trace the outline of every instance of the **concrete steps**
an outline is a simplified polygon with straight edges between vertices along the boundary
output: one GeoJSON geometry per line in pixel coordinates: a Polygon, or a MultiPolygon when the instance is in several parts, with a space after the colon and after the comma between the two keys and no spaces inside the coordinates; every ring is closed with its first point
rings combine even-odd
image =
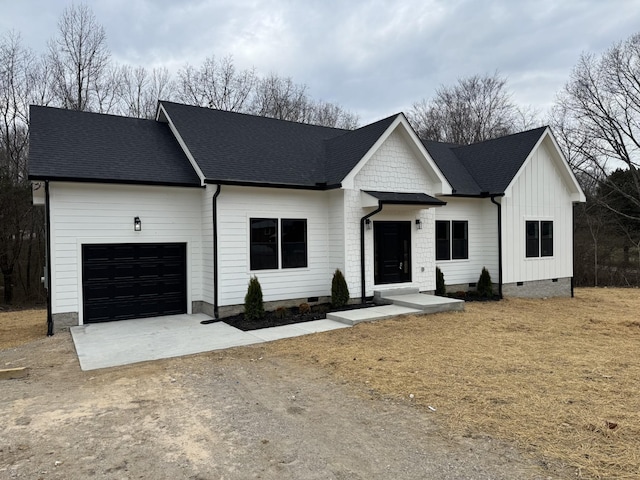
{"type": "Polygon", "coordinates": [[[374,302],[380,306],[338,312],[328,313],[326,318],[350,325],[354,325],[361,322],[379,320],[407,314],[428,314],[449,311],[464,311],[464,301],[419,293],[418,289],[400,288],[374,292],[374,302]]]}

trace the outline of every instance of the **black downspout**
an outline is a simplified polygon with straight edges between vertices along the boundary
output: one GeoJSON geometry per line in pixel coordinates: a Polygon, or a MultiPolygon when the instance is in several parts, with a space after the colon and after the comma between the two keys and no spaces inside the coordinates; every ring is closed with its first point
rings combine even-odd
{"type": "Polygon", "coordinates": [[[575,269],[575,204],[572,208],[572,275],[571,279],[570,290],[571,298],[574,298],[574,278],[573,274],[575,269]]]}
{"type": "Polygon", "coordinates": [[[503,294],[502,290],[503,286],[503,270],[502,247],[502,235],[501,204],[495,201],[495,197],[503,195],[491,195],[490,198],[491,202],[497,206],[498,210],[498,232],[499,266],[498,279],[499,277],[499,298],[502,299],[503,298],[503,294]]]}
{"type": "Polygon", "coordinates": [[[212,230],[213,238],[213,270],[214,292],[214,318],[219,320],[218,295],[218,258],[217,215],[217,199],[221,190],[221,185],[217,184],[217,189],[212,198],[212,212],[213,232],[212,230]]]}
{"type": "Polygon", "coordinates": [[[50,204],[49,181],[45,179],[45,218],[46,256],[46,276],[47,302],[47,336],[53,336],[54,332],[54,326],[52,314],[51,295],[52,297],[51,288],[51,263],[52,259],[51,254],[50,214],[50,204]]]}
{"type": "Polygon", "coordinates": [[[365,223],[368,218],[380,212],[384,204],[380,203],[377,209],[366,215],[361,218],[360,223],[360,243],[361,265],[361,302],[363,305],[366,301],[365,276],[365,239],[364,235],[365,231],[365,223]]]}

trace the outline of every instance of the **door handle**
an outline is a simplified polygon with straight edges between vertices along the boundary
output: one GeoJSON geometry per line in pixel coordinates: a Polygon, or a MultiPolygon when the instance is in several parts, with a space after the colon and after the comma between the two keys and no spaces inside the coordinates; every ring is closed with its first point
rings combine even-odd
{"type": "Polygon", "coordinates": [[[399,267],[400,270],[402,270],[403,266],[403,262],[400,262],[399,267]]]}

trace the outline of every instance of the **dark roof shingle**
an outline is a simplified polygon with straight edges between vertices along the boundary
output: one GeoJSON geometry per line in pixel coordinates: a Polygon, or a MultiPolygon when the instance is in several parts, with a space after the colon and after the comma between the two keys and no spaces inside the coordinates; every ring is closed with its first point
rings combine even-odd
{"type": "Polygon", "coordinates": [[[422,140],[425,147],[452,186],[455,194],[462,195],[503,194],[537,143],[547,127],[541,127],[534,129],[465,146],[422,140]]]}
{"type": "Polygon", "coordinates": [[[187,186],[200,186],[200,180],[167,125],[155,121],[38,106],[30,106],[30,119],[29,177],[35,180],[49,179],[187,186]]]}

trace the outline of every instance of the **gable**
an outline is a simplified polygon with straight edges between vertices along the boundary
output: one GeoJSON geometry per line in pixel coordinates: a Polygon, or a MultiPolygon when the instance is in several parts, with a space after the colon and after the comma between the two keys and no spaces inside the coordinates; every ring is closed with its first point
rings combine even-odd
{"type": "Polygon", "coordinates": [[[428,192],[435,195],[451,193],[451,187],[409,125],[403,115],[399,115],[383,134],[342,181],[342,187],[347,188],[356,188],[364,190],[384,190],[402,192],[428,192]]]}
{"type": "Polygon", "coordinates": [[[585,202],[586,198],[575,176],[560,150],[548,127],[542,136],[505,190],[505,197],[514,196],[517,189],[532,188],[543,192],[543,198],[548,199],[558,195],[559,191],[564,191],[566,198],[572,202],[585,202]]]}

